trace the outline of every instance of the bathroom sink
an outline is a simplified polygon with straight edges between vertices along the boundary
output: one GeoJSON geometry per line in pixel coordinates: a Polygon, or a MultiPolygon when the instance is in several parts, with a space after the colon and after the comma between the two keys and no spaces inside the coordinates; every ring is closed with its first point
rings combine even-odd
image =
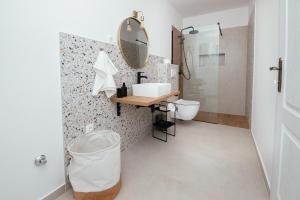
{"type": "Polygon", "coordinates": [[[133,84],[132,86],[133,92],[133,96],[153,97],[159,97],[171,93],[171,84],[169,83],[144,83],[140,84],[133,84]]]}

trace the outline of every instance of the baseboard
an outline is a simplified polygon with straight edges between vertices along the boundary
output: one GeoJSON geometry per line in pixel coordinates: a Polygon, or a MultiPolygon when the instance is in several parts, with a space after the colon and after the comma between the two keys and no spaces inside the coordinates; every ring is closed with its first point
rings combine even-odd
{"type": "Polygon", "coordinates": [[[266,174],[266,168],[262,159],[262,157],[258,147],[254,136],[251,130],[250,130],[252,137],[254,145],[255,145],[256,153],[259,163],[263,176],[265,184],[265,185],[269,194],[270,194],[270,183],[268,178],[266,174]]]}
{"type": "Polygon", "coordinates": [[[71,184],[68,182],[67,183],[62,185],[52,192],[45,196],[46,197],[41,198],[41,200],[54,200],[56,199],[64,193],[69,189],[71,188],[71,184]]]}

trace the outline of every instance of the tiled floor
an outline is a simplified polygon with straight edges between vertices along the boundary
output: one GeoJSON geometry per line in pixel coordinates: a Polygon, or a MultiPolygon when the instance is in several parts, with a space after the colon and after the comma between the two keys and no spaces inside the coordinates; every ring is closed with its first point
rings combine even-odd
{"type": "MultiPolygon", "coordinates": [[[[123,185],[119,194],[115,200],[267,200],[269,197],[265,186],[263,176],[257,158],[254,144],[249,130],[221,125],[210,124],[192,121],[190,122],[180,122],[177,127],[177,137],[171,137],[167,143],[156,140],[149,136],[144,139],[130,148],[122,154],[122,173],[123,185]]],[[[68,191],[57,200],[72,200],[72,195],[71,191],[68,191]]]]}

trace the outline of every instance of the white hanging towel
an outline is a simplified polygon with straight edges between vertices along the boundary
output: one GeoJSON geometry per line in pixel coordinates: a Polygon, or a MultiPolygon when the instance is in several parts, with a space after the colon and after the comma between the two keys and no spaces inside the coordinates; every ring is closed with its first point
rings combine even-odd
{"type": "Polygon", "coordinates": [[[97,95],[100,91],[105,91],[107,97],[109,98],[115,94],[116,92],[116,85],[113,76],[114,75],[118,72],[118,70],[104,51],[100,51],[96,62],[94,66],[94,69],[96,73],[93,90],[92,94],[93,96],[97,95]]]}

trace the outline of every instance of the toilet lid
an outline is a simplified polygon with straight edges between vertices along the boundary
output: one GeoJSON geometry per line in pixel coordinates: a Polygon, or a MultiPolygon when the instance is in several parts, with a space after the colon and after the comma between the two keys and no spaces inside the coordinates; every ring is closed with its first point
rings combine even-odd
{"type": "Polygon", "coordinates": [[[187,100],[180,99],[175,102],[176,104],[185,105],[198,105],[201,103],[199,101],[195,101],[187,100]]]}

